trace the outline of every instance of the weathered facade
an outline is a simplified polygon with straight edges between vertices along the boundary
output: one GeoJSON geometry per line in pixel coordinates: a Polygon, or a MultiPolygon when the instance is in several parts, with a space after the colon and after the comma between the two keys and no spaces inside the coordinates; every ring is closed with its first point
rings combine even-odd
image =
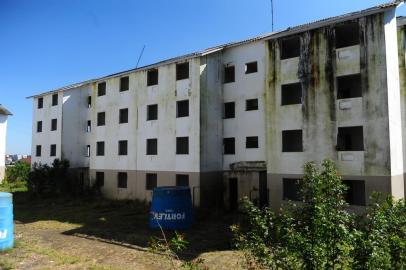
{"type": "Polygon", "coordinates": [[[0,104],[0,184],[3,180],[5,175],[5,163],[6,145],[7,125],[8,116],[12,115],[10,111],[8,111],[5,107],[0,104]]]}
{"type": "Polygon", "coordinates": [[[148,66],[80,83],[34,96],[32,162],[50,163],[55,158],[67,158],[82,177],[101,184],[105,196],[118,199],[131,198],[150,200],[152,187],[167,185],[190,185],[195,205],[225,205],[232,208],[241,196],[248,196],[259,203],[278,207],[287,199],[296,199],[297,181],[301,180],[303,163],[307,161],[319,162],[326,158],[334,160],[349,188],[348,201],[355,205],[365,205],[371,191],[381,191],[399,198],[404,196],[405,140],[402,132],[406,126],[405,103],[405,55],[403,18],[396,20],[395,11],[400,1],[296,27],[244,41],[211,48],[204,51],[168,60],[148,66]]]}

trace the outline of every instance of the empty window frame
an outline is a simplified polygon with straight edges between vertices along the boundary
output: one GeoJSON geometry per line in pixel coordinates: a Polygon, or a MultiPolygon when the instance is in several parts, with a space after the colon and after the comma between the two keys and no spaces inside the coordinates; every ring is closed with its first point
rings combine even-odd
{"type": "Polygon", "coordinates": [[[350,75],[337,77],[337,99],[354,98],[358,97],[362,97],[361,79],[361,75],[360,74],[356,74],[354,75],[350,75]]]}
{"type": "Polygon", "coordinates": [[[118,155],[127,155],[128,153],[128,141],[126,140],[120,140],[118,143],[118,155]]]}
{"type": "Polygon", "coordinates": [[[176,186],[189,186],[189,175],[185,174],[176,174],[176,186]]]}
{"type": "Polygon", "coordinates": [[[228,83],[235,82],[235,66],[225,66],[224,69],[224,83],[228,83]]]}
{"type": "Polygon", "coordinates": [[[96,155],[99,156],[104,156],[105,154],[105,142],[103,141],[98,141],[100,142],[96,142],[96,155]]]}
{"type": "Polygon", "coordinates": [[[36,152],[36,157],[40,157],[41,155],[41,147],[42,149],[41,145],[36,145],[36,150],[35,154],[36,152]]]}
{"type": "Polygon", "coordinates": [[[147,106],[147,121],[153,120],[157,120],[158,118],[158,105],[156,104],[152,104],[147,106]]]}
{"type": "Polygon", "coordinates": [[[40,109],[44,108],[43,107],[43,97],[39,97],[41,98],[38,98],[37,104],[37,108],[40,109]]]}
{"type": "Polygon", "coordinates": [[[155,173],[147,173],[146,176],[146,190],[152,190],[157,187],[157,174],[155,173]]]}
{"type": "Polygon", "coordinates": [[[247,100],[246,101],[246,111],[258,110],[258,99],[249,99],[247,100]]]}
{"type": "Polygon", "coordinates": [[[299,82],[297,83],[285,84],[281,86],[281,106],[285,105],[300,104],[302,103],[302,90],[301,83],[299,82]]]}
{"type": "Polygon", "coordinates": [[[127,76],[123,77],[121,77],[120,80],[120,92],[129,90],[129,77],[127,76]]]}
{"type": "Polygon", "coordinates": [[[151,69],[147,71],[147,86],[157,85],[158,83],[158,69],[151,69]]]}
{"type": "Polygon", "coordinates": [[[146,140],[146,155],[157,155],[157,139],[155,138],[151,138],[146,140]]]}
{"type": "Polygon", "coordinates": [[[280,53],[280,60],[292,58],[301,56],[300,55],[300,40],[299,36],[294,36],[296,37],[292,37],[286,38],[281,40],[280,45],[281,46],[280,53]]]}
{"type": "Polygon", "coordinates": [[[351,127],[339,127],[338,129],[337,142],[337,150],[340,151],[363,151],[364,149],[363,134],[363,127],[361,126],[353,126],[351,127]]]}
{"type": "Polygon", "coordinates": [[[189,154],[189,137],[176,137],[176,154],[179,155],[185,155],[189,154]]]}
{"type": "Polygon", "coordinates": [[[256,61],[254,62],[250,62],[245,64],[245,74],[256,73],[258,70],[258,66],[256,61]]]}
{"type": "Polygon", "coordinates": [[[286,130],[282,131],[282,152],[303,152],[303,145],[302,130],[286,130]]]}
{"type": "Polygon", "coordinates": [[[56,131],[57,129],[57,119],[52,119],[51,122],[51,131],[56,131]]]}
{"type": "Polygon", "coordinates": [[[235,118],[235,102],[227,102],[225,103],[224,104],[224,119],[235,118]]]}
{"type": "Polygon", "coordinates": [[[224,155],[234,155],[235,153],[235,138],[224,138],[223,141],[223,151],[224,155]]]}
{"type": "Polygon", "coordinates": [[[98,89],[97,94],[98,96],[102,96],[106,95],[106,82],[101,82],[99,83],[98,83],[97,87],[98,89]]]}
{"type": "Polygon", "coordinates": [[[91,108],[91,103],[92,97],[90,96],[88,96],[87,101],[87,107],[90,108],[91,108]]]}
{"type": "Polygon", "coordinates": [[[189,62],[184,62],[186,63],[182,63],[176,64],[176,80],[181,80],[189,78],[189,62]]]}
{"type": "Polygon", "coordinates": [[[119,122],[120,124],[127,123],[128,123],[128,108],[123,108],[125,109],[120,109],[119,112],[119,122]]]}
{"type": "Polygon", "coordinates": [[[347,187],[347,189],[344,197],[347,203],[351,205],[357,205],[364,206],[366,203],[365,198],[365,181],[361,180],[343,180],[343,182],[347,187]]]}
{"type": "Polygon", "coordinates": [[[105,124],[105,112],[99,112],[97,115],[97,126],[104,126],[105,124]]]}
{"type": "Polygon", "coordinates": [[[58,105],[58,94],[53,94],[52,97],[52,106],[54,106],[58,105]]]}
{"type": "Polygon", "coordinates": [[[346,23],[335,27],[335,38],[336,48],[339,48],[351,46],[360,44],[360,40],[359,27],[358,22],[353,22],[351,23],[346,23]]]}
{"type": "Polygon", "coordinates": [[[299,190],[300,190],[299,187],[301,179],[296,179],[284,178],[282,179],[283,183],[283,200],[301,201],[301,196],[299,190]]]}
{"type": "Polygon", "coordinates": [[[90,153],[92,152],[90,152],[91,148],[90,150],[90,145],[86,145],[86,151],[85,155],[86,157],[90,157],[90,153]]]}
{"type": "Polygon", "coordinates": [[[96,181],[95,183],[96,187],[103,187],[104,185],[104,172],[98,171],[96,171],[96,181]]]}
{"type": "Polygon", "coordinates": [[[249,136],[247,137],[246,138],[246,148],[258,148],[258,136],[249,136]]]}
{"type": "Polygon", "coordinates": [[[92,132],[91,131],[91,120],[87,120],[86,131],[88,133],[92,132]]]}
{"type": "Polygon", "coordinates": [[[51,144],[50,147],[50,156],[52,157],[56,156],[56,144],[51,144]]]}
{"type": "Polygon", "coordinates": [[[176,116],[178,118],[182,117],[186,117],[189,116],[189,100],[180,100],[182,101],[177,101],[177,105],[176,116]]]}
{"type": "Polygon", "coordinates": [[[118,172],[117,177],[117,187],[120,188],[127,188],[127,173],[125,172],[118,172]]]}
{"type": "Polygon", "coordinates": [[[38,133],[42,132],[42,121],[37,121],[37,131],[38,133]]]}

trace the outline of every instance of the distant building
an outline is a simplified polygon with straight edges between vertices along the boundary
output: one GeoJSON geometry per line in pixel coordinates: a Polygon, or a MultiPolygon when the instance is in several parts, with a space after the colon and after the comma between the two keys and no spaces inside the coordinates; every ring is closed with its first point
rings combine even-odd
{"type": "Polygon", "coordinates": [[[207,205],[220,199],[229,207],[235,207],[239,198],[245,196],[276,208],[288,200],[298,200],[298,183],[302,178],[302,165],[309,160],[319,162],[326,158],[334,160],[348,189],[346,200],[352,205],[365,205],[372,191],[380,191],[400,198],[404,197],[404,179],[406,156],[406,105],[404,18],[396,19],[396,6],[404,1],[396,1],[368,9],[289,28],[282,31],[239,42],[227,44],[131,70],[82,82],[33,96],[33,121],[32,152],[33,162],[50,163],[56,158],[66,158],[82,177],[98,182],[107,198],[151,200],[151,191],[155,186],[182,185],[191,186],[194,205],[207,205]],[[400,87],[399,72],[403,72],[400,87]]]}
{"type": "Polygon", "coordinates": [[[5,107],[0,104],[0,158],[0,184],[4,178],[5,174],[5,163],[6,143],[7,124],[8,116],[13,114],[9,111],[5,108],[5,107]]]}
{"type": "Polygon", "coordinates": [[[23,155],[23,157],[18,161],[24,162],[30,164],[31,164],[31,156],[30,155],[26,156],[28,155],[23,155]]]}

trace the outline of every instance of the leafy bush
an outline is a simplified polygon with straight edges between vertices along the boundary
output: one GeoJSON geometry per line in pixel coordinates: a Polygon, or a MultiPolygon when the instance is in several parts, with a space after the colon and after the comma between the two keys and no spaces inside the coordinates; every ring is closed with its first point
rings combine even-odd
{"type": "Polygon", "coordinates": [[[3,181],[0,185],[0,192],[12,192],[10,193],[19,192],[26,192],[27,190],[27,186],[25,181],[12,183],[9,183],[5,181],[3,181]]]}
{"type": "Polygon", "coordinates": [[[327,160],[322,163],[321,170],[313,163],[307,163],[304,167],[304,177],[300,184],[300,193],[303,200],[296,204],[291,203],[276,214],[270,208],[258,209],[250,200],[244,199],[242,205],[246,220],[245,224],[232,226],[236,247],[244,251],[246,256],[248,269],[403,269],[406,264],[406,212],[404,201],[395,201],[390,196],[383,200],[375,197],[372,205],[363,216],[357,217],[347,211],[347,204],[344,199],[346,188],[343,184],[333,162],[327,160]]]}
{"type": "Polygon", "coordinates": [[[68,160],[63,160],[55,159],[51,165],[34,163],[28,178],[28,190],[34,195],[45,195],[49,196],[62,194],[77,195],[87,195],[91,193],[95,193],[94,189],[87,186],[75,175],[69,171],[70,164],[68,160]]]}
{"type": "Polygon", "coordinates": [[[30,164],[25,162],[20,161],[16,161],[15,165],[9,166],[6,167],[5,180],[7,183],[11,183],[22,182],[27,181],[29,175],[30,169],[30,164]]]}
{"type": "Polygon", "coordinates": [[[354,255],[357,259],[356,264],[354,268],[359,269],[406,269],[406,205],[404,200],[395,201],[392,196],[382,196],[382,194],[376,193],[372,195],[373,203],[368,207],[366,215],[361,217],[358,225],[360,233],[354,255]]]}

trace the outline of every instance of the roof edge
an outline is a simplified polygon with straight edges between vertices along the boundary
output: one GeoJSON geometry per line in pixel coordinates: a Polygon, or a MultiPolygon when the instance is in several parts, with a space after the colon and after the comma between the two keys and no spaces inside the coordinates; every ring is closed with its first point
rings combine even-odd
{"type": "Polygon", "coordinates": [[[0,114],[3,115],[13,115],[12,113],[1,104],[0,105],[0,114]]]}

